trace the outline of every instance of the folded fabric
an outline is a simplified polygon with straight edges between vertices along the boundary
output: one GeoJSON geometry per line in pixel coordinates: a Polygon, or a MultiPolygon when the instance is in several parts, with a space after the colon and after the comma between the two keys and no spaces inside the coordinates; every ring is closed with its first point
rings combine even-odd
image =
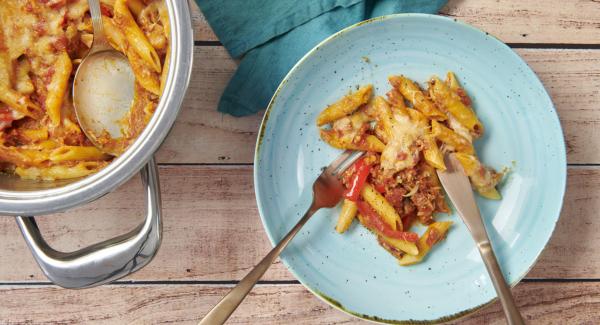
{"type": "Polygon", "coordinates": [[[295,63],[312,48],[325,38],[348,26],[366,19],[388,14],[406,12],[435,13],[447,2],[443,0],[422,1],[418,0],[306,0],[302,1],[292,0],[196,0],[215,33],[227,50],[234,58],[243,57],[236,71],[221,97],[218,107],[218,111],[237,116],[243,116],[253,114],[266,107],[277,86],[295,63]]]}

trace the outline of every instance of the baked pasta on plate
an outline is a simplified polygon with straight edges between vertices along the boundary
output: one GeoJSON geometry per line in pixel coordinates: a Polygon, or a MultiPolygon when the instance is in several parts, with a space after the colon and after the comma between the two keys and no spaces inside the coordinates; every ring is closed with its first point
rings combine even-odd
{"type": "Polygon", "coordinates": [[[310,203],[312,184],[322,170],[346,148],[368,151],[367,155],[346,174],[348,200],[333,209],[318,211],[281,255],[282,261],[301,283],[333,306],[361,318],[387,323],[442,322],[467,314],[491,302],[496,295],[472,238],[465,226],[445,202],[434,171],[445,168],[440,157],[444,151],[456,152],[470,177],[493,246],[507,281],[514,286],[528,272],[547,243],[560,212],[566,177],[565,149],[561,128],[550,98],[533,72],[512,50],[493,37],[470,26],[444,17],[418,14],[401,14],[378,18],[349,27],[324,41],[302,58],[281,83],[265,114],[257,145],[254,169],[257,204],[266,232],[272,243],[278,242],[297,221],[310,203]]]}

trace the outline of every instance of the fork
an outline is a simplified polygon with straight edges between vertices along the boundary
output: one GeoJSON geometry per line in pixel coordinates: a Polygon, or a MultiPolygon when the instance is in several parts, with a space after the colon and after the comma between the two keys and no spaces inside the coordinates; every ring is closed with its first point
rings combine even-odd
{"type": "Polygon", "coordinates": [[[313,197],[312,202],[306,213],[279,243],[214,307],[209,312],[199,323],[199,325],[208,325],[223,324],[235,310],[258,281],[298,232],[312,216],[316,212],[322,208],[330,208],[335,206],[341,201],[345,188],[340,178],[341,174],[347,169],[359,158],[364,154],[364,152],[347,150],[329,165],[323,171],[313,184],[313,197]]]}
{"type": "Polygon", "coordinates": [[[445,156],[446,171],[437,170],[438,177],[450,199],[454,205],[459,215],[471,233],[477,245],[479,251],[499,298],[504,311],[508,325],[518,325],[525,324],[515,302],[509,287],[504,278],[493,250],[473,194],[471,185],[460,163],[452,153],[445,156]]]}

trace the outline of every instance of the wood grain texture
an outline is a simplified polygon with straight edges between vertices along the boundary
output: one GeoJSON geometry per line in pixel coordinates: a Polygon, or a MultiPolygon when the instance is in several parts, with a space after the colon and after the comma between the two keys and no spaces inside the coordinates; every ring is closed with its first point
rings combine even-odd
{"type": "Polygon", "coordinates": [[[600,233],[596,230],[600,229],[600,220],[597,215],[600,210],[600,168],[574,167],[569,169],[567,190],[561,215],[554,232],[553,236],[545,250],[542,254],[538,263],[527,276],[531,278],[600,278],[600,233]]]}
{"type": "MultiPolygon", "coordinates": [[[[258,128],[262,117],[262,113],[242,118],[237,118],[217,112],[216,107],[221,94],[237,65],[221,46],[196,47],[195,60],[191,83],[181,112],[170,135],[158,153],[158,161],[164,163],[249,163],[253,161],[254,147],[258,128]]],[[[550,93],[561,119],[568,147],[568,159],[570,163],[600,163],[600,151],[594,149],[600,146],[600,110],[596,109],[600,98],[600,50],[570,50],[520,49],[516,50],[528,63],[538,75],[550,93]]]]}
{"type": "MultiPolygon", "coordinates": [[[[559,0],[533,1],[507,0],[450,0],[446,6],[441,10],[441,14],[464,21],[496,36],[505,42],[512,43],[587,44],[599,44],[598,29],[600,25],[600,3],[594,0],[577,0],[566,2],[559,0]]],[[[217,38],[200,11],[194,3],[192,10],[192,15],[196,40],[203,41],[216,41],[217,38]]]]}
{"type": "MultiPolygon", "coordinates": [[[[110,285],[83,291],[71,291],[48,286],[16,286],[0,287],[0,315],[4,324],[74,324],[78,323],[93,324],[196,324],[200,319],[230,288],[218,285],[174,285],[110,285]],[[35,302],[33,308],[21,308],[31,304],[35,302]]],[[[258,285],[253,290],[226,324],[369,324],[364,321],[354,318],[331,307],[315,297],[302,286],[293,285],[258,285]]],[[[514,291],[517,303],[528,324],[595,324],[600,317],[600,283],[524,283],[517,286],[514,291]]],[[[474,314],[451,324],[506,324],[498,302],[474,314]]]]}
{"type": "MultiPolygon", "coordinates": [[[[268,252],[270,245],[259,220],[253,191],[252,166],[232,167],[200,167],[171,166],[160,168],[161,188],[164,215],[163,224],[163,240],[161,248],[153,262],[131,278],[145,280],[180,280],[184,279],[207,280],[224,280],[241,279],[260,258],[268,252]]],[[[140,180],[136,177],[116,191],[90,204],[59,215],[39,217],[38,223],[46,239],[58,250],[71,251],[131,230],[142,220],[144,202],[140,180]]],[[[45,281],[20,235],[13,218],[0,218],[0,238],[4,238],[0,250],[0,282],[13,281],[45,281]]],[[[278,261],[266,275],[266,279],[292,279],[286,270],[278,261]]]]}
{"type": "MultiPolygon", "coordinates": [[[[156,280],[196,280],[209,281],[240,280],[269,250],[270,246],[258,215],[252,186],[252,167],[162,166],[160,171],[164,212],[164,237],[161,249],[152,263],[128,279],[151,281],[156,280]]],[[[600,208],[600,167],[582,168],[569,169],[569,180],[564,209],[553,238],[539,261],[528,276],[535,278],[600,278],[600,235],[596,230],[600,228],[597,212],[600,208]]],[[[130,230],[141,220],[143,201],[139,180],[136,178],[118,190],[95,202],[60,215],[38,218],[40,227],[50,243],[58,249],[70,251],[130,230]]],[[[3,240],[0,250],[0,282],[46,281],[29,253],[14,221],[10,218],[0,218],[0,236],[3,240]]],[[[262,279],[269,280],[294,280],[281,263],[277,262],[262,279]]]]}
{"type": "Polygon", "coordinates": [[[595,149],[600,145],[600,111],[598,107],[600,100],[600,50],[549,50],[521,49],[516,52],[522,56],[536,73],[549,93],[557,110],[566,140],[568,162],[575,164],[591,164],[600,163],[600,151],[595,149]]]}
{"type": "MultiPolygon", "coordinates": [[[[64,290],[48,285],[31,285],[46,280],[39,270],[11,218],[0,218],[0,314],[0,324],[164,324],[168,323],[195,324],[232,286],[219,283],[240,279],[271,247],[262,228],[254,199],[251,166],[208,166],[170,165],[160,167],[164,209],[164,241],[156,259],[148,266],[126,280],[155,282],[151,284],[117,284],[81,291],[64,290]],[[219,281],[212,284],[181,284],[170,280],[195,281],[219,281]]],[[[528,324],[596,324],[600,318],[600,281],[576,281],[580,279],[600,279],[600,233],[600,220],[596,216],[600,208],[600,167],[571,167],[563,211],[552,240],[527,278],[562,278],[570,280],[520,283],[513,292],[528,324]]],[[[222,46],[195,46],[192,80],[181,113],[170,135],[156,156],[162,164],[200,164],[251,163],[262,112],[245,118],[236,118],[218,113],[216,109],[219,97],[237,66],[222,46]]],[[[450,0],[441,14],[467,22],[510,43],[537,43],[560,48],[562,44],[600,44],[600,3],[596,0],[549,0],[541,2],[512,0],[450,0]]],[[[519,53],[539,76],[551,95],[559,113],[566,139],[569,162],[573,164],[600,164],[600,109],[600,50],[518,49],[519,53]]],[[[116,191],[95,202],[62,214],[38,219],[44,234],[55,248],[70,251],[128,231],[142,220],[143,199],[139,179],[135,178],[116,191]]],[[[300,285],[280,283],[275,285],[258,285],[227,324],[367,324],[330,307],[316,298],[300,285]]],[[[216,45],[218,39],[195,4],[191,0],[196,45],[216,45]]],[[[453,324],[505,324],[499,304],[495,304],[453,324]]],[[[294,279],[279,261],[265,275],[264,280],[276,281],[294,279]]]]}
{"type": "Polygon", "coordinates": [[[225,51],[223,47],[217,46],[195,47],[193,71],[192,76],[182,109],[169,136],[157,154],[158,161],[162,163],[248,163],[252,161],[257,132],[263,113],[241,118],[219,113],[216,109],[219,98],[229,80],[236,68],[236,64],[225,51]]]}
{"type": "Polygon", "coordinates": [[[593,0],[579,0],[566,2],[559,0],[533,1],[507,0],[450,0],[442,10],[442,14],[464,21],[491,34],[508,43],[531,43],[598,44],[600,40],[597,36],[597,31],[600,26],[600,3],[593,0]]]}
{"type": "Polygon", "coordinates": [[[187,0],[190,5],[192,21],[194,33],[194,39],[197,41],[218,41],[218,39],[214,32],[206,20],[195,1],[191,0],[187,0]]]}

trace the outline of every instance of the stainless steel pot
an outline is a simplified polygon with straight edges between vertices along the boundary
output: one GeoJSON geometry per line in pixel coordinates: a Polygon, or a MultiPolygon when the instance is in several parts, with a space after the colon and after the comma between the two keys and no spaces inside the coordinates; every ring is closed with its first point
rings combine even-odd
{"type": "Polygon", "coordinates": [[[99,172],[82,179],[69,182],[65,181],[43,182],[23,180],[13,176],[0,175],[0,215],[15,216],[22,233],[37,262],[47,277],[57,285],[67,288],[86,288],[110,282],[137,271],[148,263],[154,256],[160,246],[162,229],[160,188],[157,167],[153,156],[169,132],[179,112],[189,81],[192,64],[194,43],[189,3],[181,0],[166,0],[171,26],[171,61],[166,86],[153,118],[139,137],[125,153],[99,172]],[[140,171],[146,195],[147,213],[145,221],[131,232],[71,253],[60,252],[51,248],[42,237],[33,216],[59,212],[94,200],[113,190],[140,171]]]}

